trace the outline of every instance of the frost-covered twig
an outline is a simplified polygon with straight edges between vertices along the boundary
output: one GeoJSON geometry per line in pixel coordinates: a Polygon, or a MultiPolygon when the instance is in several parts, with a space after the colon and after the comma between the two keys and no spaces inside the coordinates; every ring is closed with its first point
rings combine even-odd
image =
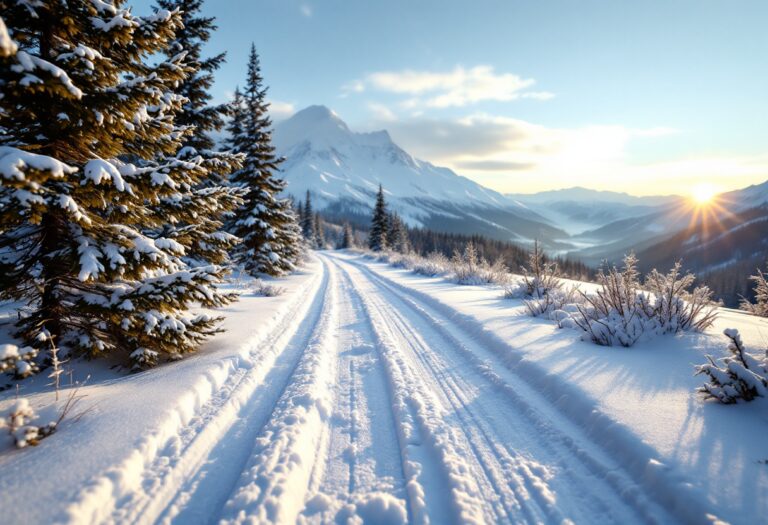
{"type": "Polygon", "coordinates": [[[761,361],[750,355],[746,350],[737,329],[726,329],[723,334],[730,339],[728,349],[732,355],[721,359],[719,364],[710,355],[706,356],[709,362],[695,367],[695,375],[707,375],[709,381],[696,390],[708,398],[714,399],[725,404],[732,404],[741,400],[750,401],[758,397],[765,397],[768,393],[768,356],[761,361]]]}

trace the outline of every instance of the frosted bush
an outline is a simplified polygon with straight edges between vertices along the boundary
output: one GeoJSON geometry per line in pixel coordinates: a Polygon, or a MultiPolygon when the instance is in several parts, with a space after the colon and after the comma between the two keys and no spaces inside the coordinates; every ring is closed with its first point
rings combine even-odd
{"type": "Polygon", "coordinates": [[[682,275],[679,261],[666,275],[654,270],[648,276],[645,283],[646,290],[641,290],[636,256],[630,254],[624,258],[624,266],[621,271],[614,267],[606,273],[601,271],[598,275],[599,291],[588,294],[579,292],[584,303],[578,306],[578,313],[574,317],[575,324],[584,332],[584,337],[600,345],[607,346],[618,345],[630,347],[642,338],[688,330],[702,331],[711,325],[716,316],[712,303],[712,292],[706,287],[698,287],[689,292],[695,278],[692,274],[682,275]]]}
{"type": "Polygon", "coordinates": [[[450,270],[450,261],[446,256],[438,252],[433,252],[424,257],[414,256],[411,269],[415,273],[431,277],[434,276],[447,274],[450,270]]]}
{"type": "Polygon", "coordinates": [[[743,297],[740,307],[744,310],[756,315],[764,317],[768,317],[768,273],[763,272],[758,269],[756,274],[749,278],[755,283],[754,291],[755,293],[756,302],[752,303],[743,297]]]}
{"type": "Polygon", "coordinates": [[[732,404],[741,401],[750,401],[758,397],[765,397],[768,393],[768,353],[761,361],[747,353],[737,329],[726,329],[723,334],[730,339],[728,349],[732,355],[721,359],[717,362],[708,354],[708,364],[696,366],[696,375],[706,375],[709,381],[696,390],[708,398],[714,399],[725,404],[732,404]]]}
{"type": "Polygon", "coordinates": [[[552,289],[543,294],[539,297],[534,297],[523,301],[529,314],[534,317],[544,316],[545,315],[558,322],[558,326],[563,328],[561,320],[557,319],[553,316],[555,312],[563,312],[568,305],[574,305],[579,299],[577,287],[572,287],[567,289],[563,288],[552,289]]]}
{"type": "Polygon", "coordinates": [[[479,257],[474,243],[470,241],[467,244],[463,252],[456,251],[450,263],[453,279],[457,284],[466,285],[497,284],[505,284],[508,280],[508,272],[506,267],[501,259],[496,260],[493,264],[489,264],[485,259],[479,257]]]}
{"type": "Polygon", "coordinates": [[[55,431],[57,424],[52,422],[42,426],[32,424],[32,421],[37,417],[35,412],[26,399],[21,398],[16,400],[10,407],[0,414],[0,430],[6,431],[17,448],[23,448],[27,446],[35,446],[44,438],[50,435],[55,431]]]}
{"type": "Polygon", "coordinates": [[[523,283],[525,287],[525,296],[537,299],[543,299],[550,295],[554,291],[561,290],[562,286],[562,282],[560,272],[557,263],[553,261],[547,261],[538,241],[535,241],[533,249],[529,254],[528,266],[523,269],[523,283]]]}
{"type": "Polygon", "coordinates": [[[16,378],[24,378],[38,371],[38,367],[35,359],[39,352],[34,348],[29,346],[21,348],[13,344],[0,344],[0,372],[10,373],[16,378]]]}

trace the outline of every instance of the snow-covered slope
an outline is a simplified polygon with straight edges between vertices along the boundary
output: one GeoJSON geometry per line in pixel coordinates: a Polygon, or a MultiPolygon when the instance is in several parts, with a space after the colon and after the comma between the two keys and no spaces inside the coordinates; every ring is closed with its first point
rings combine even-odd
{"type": "Polygon", "coordinates": [[[278,153],[287,158],[282,165],[282,176],[288,182],[287,193],[301,199],[307,190],[311,191],[316,207],[327,209],[330,213],[367,215],[378,187],[382,185],[392,208],[399,212],[409,224],[462,233],[483,233],[495,238],[524,241],[537,237],[549,241],[568,237],[527,206],[479,184],[450,170],[415,158],[394,143],[386,131],[363,133],[353,132],[333,111],[323,106],[310,106],[275,126],[273,140],[278,153]]]}

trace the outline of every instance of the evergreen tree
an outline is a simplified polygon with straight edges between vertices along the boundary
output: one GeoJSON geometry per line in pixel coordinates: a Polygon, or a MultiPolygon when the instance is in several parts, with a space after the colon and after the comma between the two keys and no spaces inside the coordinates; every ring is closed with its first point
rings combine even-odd
{"type": "Polygon", "coordinates": [[[354,234],[348,221],[343,224],[342,237],[339,247],[341,249],[347,249],[355,247],[354,234]]]}
{"type": "Polygon", "coordinates": [[[181,25],[181,14],[162,10],[148,17],[135,16],[119,2],[72,0],[65,2],[0,2],[0,8],[19,49],[0,59],[0,219],[0,298],[17,300],[26,305],[18,325],[20,337],[31,347],[44,348],[51,337],[59,348],[95,356],[118,350],[128,353],[136,366],[152,365],[162,356],[174,357],[195,349],[204,338],[217,331],[218,318],[188,313],[193,302],[208,307],[224,305],[233,298],[213,286],[223,278],[226,270],[213,264],[191,268],[182,257],[191,250],[192,234],[167,238],[157,234],[173,213],[166,205],[180,195],[200,213],[210,202],[198,202],[195,193],[180,193],[179,188],[193,188],[208,176],[210,164],[200,157],[182,160],[173,157],[192,130],[175,126],[174,119],[185,99],[172,91],[188,72],[182,53],[152,66],[147,60],[163,52],[181,25]]]}
{"type": "Polygon", "coordinates": [[[409,246],[406,228],[398,214],[393,211],[389,216],[389,226],[387,238],[389,247],[394,250],[400,253],[407,253],[409,246]]]}
{"type": "Polygon", "coordinates": [[[314,217],[314,227],[315,235],[314,244],[317,249],[324,249],[326,243],[324,229],[324,224],[322,219],[318,212],[314,217]]]}
{"type": "Polygon", "coordinates": [[[242,130],[231,138],[235,152],[244,154],[243,167],[231,176],[232,183],[243,190],[244,204],[236,210],[232,222],[231,232],[243,240],[236,256],[247,271],[253,274],[263,273],[277,275],[293,270],[300,256],[300,233],[295,215],[288,200],[279,198],[279,194],[285,188],[285,183],[274,175],[283,159],[276,156],[271,141],[271,122],[267,113],[269,105],[266,101],[267,88],[263,86],[258,54],[252,44],[248,67],[247,81],[242,97],[242,114],[238,117],[242,130]]]}
{"type": "Polygon", "coordinates": [[[307,190],[302,215],[302,221],[301,225],[304,238],[312,245],[315,241],[315,225],[314,214],[311,203],[311,198],[309,190],[307,190]]]}
{"type": "Polygon", "coordinates": [[[175,37],[165,51],[166,56],[172,58],[183,53],[183,61],[187,74],[184,80],[176,84],[175,91],[184,98],[182,108],[175,116],[175,122],[180,128],[191,132],[185,138],[182,149],[176,156],[183,162],[194,162],[200,157],[208,166],[208,176],[195,186],[182,185],[177,195],[163,203],[171,209],[168,221],[160,234],[164,237],[177,239],[181,236],[187,237],[189,249],[185,255],[186,260],[194,265],[229,264],[229,254],[238,241],[237,237],[223,231],[222,219],[229,216],[241,202],[239,190],[225,185],[224,180],[231,170],[231,165],[239,165],[242,159],[232,153],[213,151],[215,145],[209,134],[213,131],[219,131],[223,125],[222,115],[228,111],[227,105],[208,106],[211,96],[208,91],[213,82],[213,72],[218,69],[224,60],[223,53],[207,59],[201,57],[202,47],[216,28],[213,18],[199,17],[202,0],[159,0],[160,7],[172,11],[177,10],[181,12],[183,27],[176,30],[175,37]]]}
{"type": "Polygon", "coordinates": [[[208,92],[214,81],[214,72],[219,69],[225,59],[225,53],[206,58],[202,58],[202,46],[209,40],[211,33],[217,29],[214,19],[200,16],[203,0],[158,0],[159,6],[169,11],[180,10],[183,27],[177,30],[173,41],[166,51],[166,55],[170,58],[181,52],[185,53],[184,63],[191,71],[175,90],[187,99],[176,117],[176,123],[181,126],[194,126],[195,132],[184,141],[184,146],[190,146],[199,151],[212,149],[215,144],[209,133],[221,130],[223,123],[223,116],[227,110],[226,105],[209,106],[212,97],[208,92]]]}
{"type": "Polygon", "coordinates": [[[381,251],[387,248],[387,238],[388,226],[386,205],[382,186],[380,184],[373,213],[371,228],[369,234],[369,248],[374,251],[381,251]]]}
{"type": "Polygon", "coordinates": [[[229,119],[226,127],[227,135],[225,143],[231,150],[237,150],[237,141],[241,139],[244,135],[244,130],[243,126],[244,120],[244,104],[242,94],[239,87],[235,87],[233,100],[227,108],[229,119]]]}

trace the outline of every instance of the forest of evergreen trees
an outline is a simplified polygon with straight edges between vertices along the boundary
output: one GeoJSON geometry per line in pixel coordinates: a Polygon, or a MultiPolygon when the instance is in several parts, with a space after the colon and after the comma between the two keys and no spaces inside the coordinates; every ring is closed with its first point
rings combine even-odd
{"type": "Polygon", "coordinates": [[[71,0],[64,2],[0,2],[0,264],[0,299],[19,302],[17,334],[26,345],[23,358],[9,356],[17,376],[35,372],[37,354],[54,346],[72,354],[92,357],[118,353],[130,359],[134,367],[145,367],[193,351],[204,339],[218,331],[219,318],[191,313],[192,306],[221,307],[236,298],[219,287],[235,264],[254,274],[279,275],[294,269],[302,246],[298,222],[289,202],[280,196],[285,184],[276,176],[280,160],[273,151],[266,93],[256,50],[252,47],[244,88],[230,105],[211,105],[208,91],[225,56],[202,57],[202,47],[216,27],[213,19],[200,16],[202,0],[161,0],[154,13],[138,17],[124,3],[71,0]],[[229,117],[230,141],[226,150],[218,149],[210,134],[219,131],[229,117]]]}

